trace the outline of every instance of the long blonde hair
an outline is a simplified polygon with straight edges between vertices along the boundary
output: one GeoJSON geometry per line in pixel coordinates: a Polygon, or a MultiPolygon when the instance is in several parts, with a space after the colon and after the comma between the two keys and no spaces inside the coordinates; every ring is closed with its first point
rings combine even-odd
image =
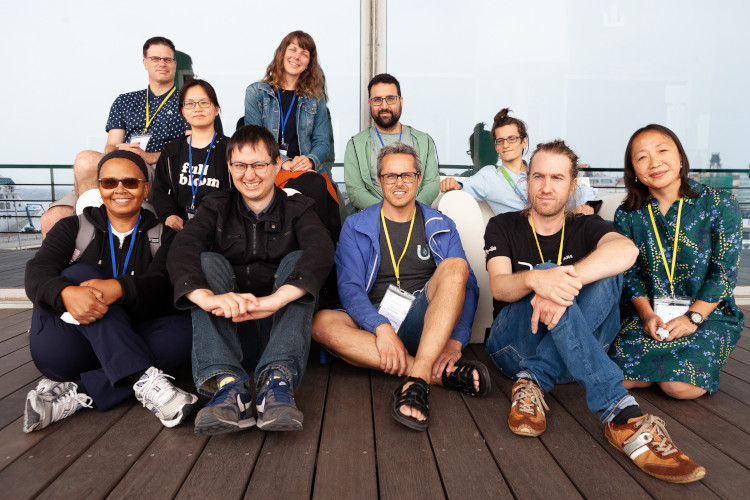
{"type": "Polygon", "coordinates": [[[307,68],[300,76],[295,93],[306,97],[319,99],[326,97],[325,80],[318,61],[316,45],[313,39],[309,34],[299,30],[292,32],[285,36],[276,50],[272,61],[267,67],[265,76],[261,81],[270,85],[274,91],[279,90],[283,81],[283,59],[286,49],[291,43],[295,43],[300,47],[310,53],[310,60],[307,68]]]}

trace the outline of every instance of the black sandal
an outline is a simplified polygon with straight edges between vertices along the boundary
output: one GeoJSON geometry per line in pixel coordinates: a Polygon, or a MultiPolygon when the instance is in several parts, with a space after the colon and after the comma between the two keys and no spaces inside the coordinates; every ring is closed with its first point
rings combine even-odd
{"type": "Polygon", "coordinates": [[[486,366],[482,363],[478,361],[459,359],[455,364],[456,369],[450,373],[444,370],[442,376],[442,384],[444,388],[455,390],[474,396],[483,396],[487,394],[491,387],[491,382],[489,372],[486,366]],[[475,390],[473,373],[475,369],[479,374],[479,390],[475,390]]]}
{"type": "Polygon", "coordinates": [[[430,390],[429,386],[424,380],[414,377],[407,377],[394,391],[392,397],[392,416],[398,422],[412,429],[419,431],[424,431],[428,428],[429,412],[428,396],[430,390]],[[403,406],[408,406],[417,410],[425,416],[425,420],[419,420],[414,417],[404,415],[399,409],[403,406]],[[409,382],[413,382],[409,387],[403,390],[404,385],[409,382]]]}

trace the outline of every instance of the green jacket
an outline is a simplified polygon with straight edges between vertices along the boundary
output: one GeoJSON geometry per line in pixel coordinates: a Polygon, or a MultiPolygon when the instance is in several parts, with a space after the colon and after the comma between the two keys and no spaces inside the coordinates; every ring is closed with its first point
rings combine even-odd
{"type": "MultiPolygon", "coordinates": [[[[368,128],[351,138],[347,145],[344,159],[345,181],[348,198],[359,211],[379,202],[384,198],[380,186],[372,182],[370,171],[370,129],[368,128]]],[[[436,149],[434,142],[430,136],[411,127],[405,126],[409,128],[415,147],[422,162],[422,181],[417,191],[416,200],[430,206],[439,193],[439,175],[436,149]]]]}

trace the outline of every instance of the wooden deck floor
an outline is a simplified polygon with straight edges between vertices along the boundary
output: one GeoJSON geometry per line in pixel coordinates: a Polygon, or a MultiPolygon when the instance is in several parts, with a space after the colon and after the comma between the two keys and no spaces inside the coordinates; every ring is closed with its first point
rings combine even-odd
{"type": "MultiPolygon", "coordinates": [[[[663,416],[674,441],[709,472],[703,481],[687,485],[670,485],[645,475],[606,442],[599,419],[586,409],[583,391],[576,383],[556,387],[548,398],[548,431],[538,439],[514,436],[506,426],[511,382],[492,367],[493,385],[490,395],[480,400],[437,388],[431,394],[432,419],[428,433],[417,433],[398,425],[389,414],[390,393],[397,383],[393,377],[336,363],[322,367],[314,356],[295,399],[305,415],[304,431],[289,433],[266,433],[254,428],[244,432],[207,438],[193,434],[192,418],[177,428],[167,429],[134,400],[104,413],[87,409],[32,435],[22,433],[22,412],[26,394],[40,377],[29,357],[28,332],[30,310],[0,310],[0,498],[44,498],[358,498],[660,498],[746,498],[750,487],[750,336],[747,331],[725,368],[719,392],[693,401],[675,401],[652,389],[634,392],[644,410],[663,416]]],[[[482,347],[473,344],[465,355],[488,361],[482,347]]],[[[191,389],[188,371],[177,378],[180,387],[191,389]]]]}

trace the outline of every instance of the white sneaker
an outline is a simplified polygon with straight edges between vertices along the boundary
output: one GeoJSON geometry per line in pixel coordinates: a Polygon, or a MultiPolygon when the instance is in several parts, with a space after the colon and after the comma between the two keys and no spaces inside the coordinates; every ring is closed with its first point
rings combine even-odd
{"type": "Polygon", "coordinates": [[[36,389],[30,391],[27,396],[24,417],[24,432],[28,433],[45,428],[52,423],[68,417],[83,407],[91,408],[92,400],[87,394],[77,392],[77,384],[70,382],[57,382],[43,377],[38,383],[36,389]]]}
{"type": "Polygon", "coordinates": [[[133,386],[136,398],[156,415],[166,427],[173,427],[182,422],[191,411],[198,398],[197,396],[186,392],[174,386],[168,379],[175,379],[152,366],[142,376],[133,386]]]}

